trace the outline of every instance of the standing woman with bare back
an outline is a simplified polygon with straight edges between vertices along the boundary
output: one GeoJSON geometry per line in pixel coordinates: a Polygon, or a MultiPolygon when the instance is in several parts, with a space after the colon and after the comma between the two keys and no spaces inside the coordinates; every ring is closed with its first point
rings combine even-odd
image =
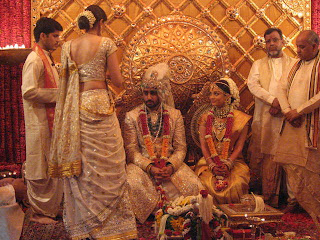
{"type": "Polygon", "coordinates": [[[111,81],[115,86],[120,87],[123,81],[119,68],[116,53],[116,47],[112,40],[101,36],[101,31],[104,23],[107,19],[105,12],[98,5],[90,5],[78,18],[78,27],[85,30],[85,34],[78,38],[67,42],[63,45],[61,58],[62,64],[62,69],[59,98],[57,102],[52,145],[49,167],[49,174],[53,177],[64,178],[64,220],[66,228],[73,239],[132,239],[137,237],[135,219],[128,201],[128,187],[125,169],[125,155],[121,133],[112,98],[106,80],[106,71],[109,70],[111,81]]]}

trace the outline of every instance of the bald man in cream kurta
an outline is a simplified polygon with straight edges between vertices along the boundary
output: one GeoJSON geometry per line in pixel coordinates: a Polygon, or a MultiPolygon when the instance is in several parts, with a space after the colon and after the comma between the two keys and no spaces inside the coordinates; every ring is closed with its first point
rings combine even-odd
{"type": "MultiPolygon", "coordinates": [[[[299,114],[302,114],[303,120],[300,127],[293,127],[289,122],[285,121],[276,152],[275,161],[281,163],[286,171],[289,183],[296,198],[299,203],[311,216],[320,229],[319,219],[320,221],[320,146],[319,148],[320,138],[318,138],[318,148],[313,148],[308,146],[306,126],[306,114],[313,112],[315,109],[320,107],[320,92],[309,99],[309,92],[312,68],[316,63],[316,58],[309,61],[302,61],[301,65],[294,76],[290,88],[287,82],[288,76],[293,64],[289,67],[287,72],[282,79],[278,96],[281,107],[285,114],[292,110],[296,109],[299,114]]],[[[316,80],[320,72],[316,71],[316,80]]],[[[316,68],[318,71],[319,62],[316,68]]]]}
{"type": "MultiPolygon", "coordinates": [[[[281,76],[287,65],[294,60],[290,57],[283,53],[282,57],[272,58],[267,56],[254,62],[250,71],[247,84],[250,91],[255,96],[255,106],[252,127],[252,136],[249,148],[251,154],[250,163],[250,167],[254,169],[256,174],[260,175],[262,182],[262,190],[265,201],[274,206],[278,206],[278,200],[280,187],[281,173],[281,169],[279,165],[273,161],[279,137],[280,129],[283,119],[283,115],[272,116],[269,112],[271,106],[276,97],[279,83],[281,76]]],[[[295,197],[291,194],[291,198],[295,197]]]]}

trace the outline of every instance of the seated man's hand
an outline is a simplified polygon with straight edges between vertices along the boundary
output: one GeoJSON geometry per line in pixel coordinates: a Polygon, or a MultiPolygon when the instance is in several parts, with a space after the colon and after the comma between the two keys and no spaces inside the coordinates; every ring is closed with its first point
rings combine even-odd
{"type": "Polygon", "coordinates": [[[158,168],[154,166],[153,165],[150,169],[150,172],[153,177],[158,180],[162,180],[163,179],[162,174],[162,169],[158,168]]]}
{"type": "Polygon", "coordinates": [[[163,179],[167,179],[166,180],[170,179],[170,178],[174,171],[173,167],[170,163],[169,165],[161,169],[162,171],[162,175],[163,179]]]}
{"type": "Polygon", "coordinates": [[[168,166],[161,168],[161,169],[154,166],[151,167],[150,172],[153,177],[157,180],[166,180],[170,179],[171,175],[173,174],[174,170],[172,165],[168,165],[168,166]]]}

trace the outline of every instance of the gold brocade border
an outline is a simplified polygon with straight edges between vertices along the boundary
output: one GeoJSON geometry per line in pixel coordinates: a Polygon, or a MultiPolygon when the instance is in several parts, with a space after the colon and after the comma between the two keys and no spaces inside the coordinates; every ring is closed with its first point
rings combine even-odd
{"type": "Polygon", "coordinates": [[[80,105],[80,109],[92,114],[103,116],[112,115],[115,111],[115,104],[113,103],[109,104],[111,105],[107,111],[103,110],[104,111],[100,111],[98,110],[94,111],[88,108],[81,106],[80,105]]]}
{"type": "Polygon", "coordinates": [[[49,165],[48,170],[49,177],[50,176],[54,178],[63,178],[67,177],[78,176],[80,175],[82,170],[81,165],[81,160],[78,160],[70,163],[66,163],[61,165],[49,165]]]}
{"type": "Polygon", "coordinates": [[[132,231],[121,234],[119,234],[108,237],[97,238],[97,240],[123,240],[136,239],[138,237],[137,233],[138,232],[134,230],[132,231]]]}
{"type": "Polygon", "coordinates": [[[82,234],[84,235],[80,235],[75,237],[71,237],[72,240],[81,240],[85,239],[90,238],[90,235],[88,234],[82,234]]]}
{"type": "MultiPolygon", "coordinates": [[[[97,238],[97,240],[123,240],[136,239],[138,237],[137,233],[138,232],[134,230],[121,234],[119,234],[108,237],[97,238]]],[[[72,237],[72,240],[81,240],[86,238],[90,238],[90,234],[85,234],[80,236],[74,237],[72,237]]],[[[95,232],[95,230],[91,231],[94,232],[95,232]]]]}

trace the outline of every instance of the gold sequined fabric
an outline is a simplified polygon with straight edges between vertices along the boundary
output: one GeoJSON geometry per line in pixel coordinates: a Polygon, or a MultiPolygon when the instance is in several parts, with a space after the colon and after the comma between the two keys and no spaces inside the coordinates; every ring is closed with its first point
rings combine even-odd
{"type": "Polygon", "coordinates": [[[101,40],[100,45],[95,55],[91,60],[84,64],[78,65],[79,74],[80,82],[84,82],[92,80],[98,80],[105,81],[107,68],[106,61],[108,56],[115,52],[117,48],[114,42],[110,39],[104,36],[101,40]]]}
{"type": "MultiPolygon", "coordinates": [[[[57,105],[51,157],[50,162],[51,169],[57,168],[59,170],[69,167],[68,171],[57,173],[59,177],[64,177],[64,219],[65,227],[72,239],[92,238],[115,239],[119,235],[123,239],[131,239],[136,237],[136,225],[135,218],[128,200],[128,186],[125,165],[125,153],[119,123],[113,108],[112,100],[107,89],[99,89],[79,92],[79,83],[81,79],[79,68],[70,56],[70,41],[63,46],[62,57],[63,72],[59,100],[57,105]],[[75,163],[81,164],[81,168],[77,168],[76,173],[71,166],[75,163]]],[[[97,62],[95,68],[105,69],[106,57],[104,61],[97,62]]],[[[81,65],[82,69],[92,67],[89,62],[89,66],[81,65]]],[[[94,76],[93,71],[89,75],[94,76]]],[[[102,44],[101,47],[108,47],[102,44]]]]}
{"type": "Polygon", "coordinates": [[[52,177],[62,177],[79,176],[81,172],[80,132],[79,103],[80,96],[79,95],[79,72],[76,63],[71,60],[70,53],[70,42],[68,42],[63,45],[61,57],[62,67],[62,74],[60,78],[59,94],[56,106],[55,113],[54,126],[52,136],[48,170],[48,174],[52,177]]]}
{"type": "MultiPolygon", "coordinates": [[[[91,236],[96,236],[105,237],[135,231],[135,219],[130,206],[127,195],[128,187],[125,169],[125,155],[121,133],[118,121],[115,114],[110,115],[94,114],[81,109],[80,114],[81,160],[82,158],[82,174],[78,177],[64,178],[65,200],[65,225],[68,232],[73,236],[82,236],[85,232],[91,236]]],[[[80,102],[83,104],[97,101],[108,102],[108,96],[105,91],[99,90],[81,94],[80,102]],[[106,96],[104,101],[102,96],[106,96]]]]}
{"type": "Polygon", "coordinates": [[[91,90],[85,91],[80,93],[80,110],[82,110],[88,113],[93,115],[95,114],[103,116],[104,115],[112,115],[115,109],[114,104],[112,97],[110,93],[107,89],[93,89],[95,90],[91,90]]]}
{"type": "MultiPolygon", "coordinates": [[[[143,139],[139,117],[139,111],[144,108],[142,104],[133,110],[127,113],[125,120],[125,125],[124,136],[126,148],[128,165],[127,168],[128,182],[130,186],[130,200],[136,217],[142,224],[146,219],[154,210],[159,200],[159,195],[156,189],[155,180],[146,173],[146,167],[151,163],[143,139]]],[[[165,190],[168,200],[173,200],[179,196],[184,196],[197,195],[201,189],[204,189],[199,179],[191,169],[183,162],[185,157],[186,151],[185,133],[183,119],[180,111],[166,105],[164,109],[168,110],[170,122],[170,128],[169,151],[168,161],[173,164],[175,171],[170,180],[162,184],[165,190]]],[[[162,137],[154,140],[155,153],[159,156],[161,152],[162,137]]]]}

